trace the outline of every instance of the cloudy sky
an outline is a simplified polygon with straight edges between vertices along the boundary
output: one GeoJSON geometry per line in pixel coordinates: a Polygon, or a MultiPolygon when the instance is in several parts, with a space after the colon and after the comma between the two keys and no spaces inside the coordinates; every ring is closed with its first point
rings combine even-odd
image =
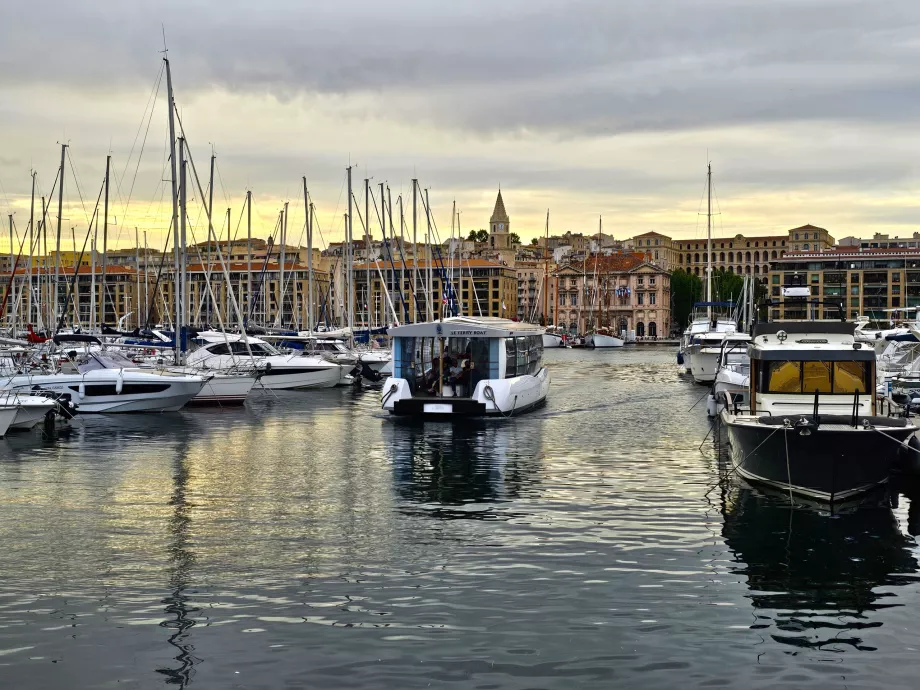
{"type": "MultiPolygon", "coordinates": [[[[703,237],[706,218],[699,216],[707,160],[712,160],[719,212],[714,224],[719,234],[774,233],[808,222],[826,227],[837,237],[885,232],[904,235],[920,229],[920,66],[920,4],[909,0],[778,0],[768,3],[740,0],[522,0],[443,2],[160,0],[155,2],[35,0],[0,7],[0,211],[24,230],[29,220],[30,169],[38,170],[38,192],[50,195],[63,141],[71,146],[65,181],[65,227],[84,235],[103,174],[106,153],[113,155],[112,234],[118,246],[133,245],[134,226],[161,243],[170,210],[164,183],[166,132],[165,79],[160,80],[164,27],[178,104],[202,182],[206,185],[212,145],[217,155],[216,216],[230,210],[235,231],[246,188],[253,191],[257,235],[267,236],[284,201],[291,202],[290,237],[295,240],[303,223],[301,176],[307,176],[325,240],[342,238],[345,168],[351,161],[360,198],[365,176],[390,185],[392,196],[409,195],[412,176],[428,189],[442,239],[449,233],[451,204],[456,199],[463,231],[486,226],[499,184],[515,230],[527,239],[542,232],[547,207],[551,212],[551,232],[595,232],[602,214],[605,231],[623,237],[653,229],[679,237],[703,237]]],[[[202,239],[200,204],[189,210],[202,239]]]]}

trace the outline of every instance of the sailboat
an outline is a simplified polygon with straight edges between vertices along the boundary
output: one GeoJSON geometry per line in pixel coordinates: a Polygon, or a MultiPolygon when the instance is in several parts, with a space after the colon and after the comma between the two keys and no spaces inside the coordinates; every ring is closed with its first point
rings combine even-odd
{"type": "MultiPolygon", "coordinates": [[[[544,323],[548,322],[549,314],[548,304],[549,286],[549,245],[548,241],[549,235],[549,208],[546,217],[545,233],[544,256],[544,272],[543,293],[544,307],[543,311],[544,317],[544,323]]],[[[546,329],[542,335],[543,348],[561,348],[565,347],[565,328],[558,329],[552,325],[547,325],[546,329]]]]}
{"type": "Polygon", "coordinates": [[[712,171],[709,163],[707,171],[707,262],[706,301],[695,305],[695,309],[705,309],[705,321],[700,316],[695,316],[687,334],[687,347],[685,357],[685,364],[697,383],[710,384],[715,380],[722,351],[722,341],[727,334],[737,332],[737,323],[731,318],[718,314],[717,310],[731,309],[732,303],[713,302],[712,277],[712,171]]]}

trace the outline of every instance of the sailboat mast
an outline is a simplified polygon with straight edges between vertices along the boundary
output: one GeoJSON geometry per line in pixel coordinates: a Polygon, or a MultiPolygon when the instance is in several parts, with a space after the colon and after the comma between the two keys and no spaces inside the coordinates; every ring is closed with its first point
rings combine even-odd
{"type": "Polygon", "coordinates": [[[64,173],[65,157],[67,145],[62,143],[61,148],[60,181],[58,192],[58,205],[56,247],[55,270],[55,282],[53,303],[54,307],[54,321],[56,324],[59,314],[59,309],[58,282],[60,278],[60,270],[61,264],[60,260],[61,242],[62,209],[64,182],[64,173]]]}
{"type": "MultiPolygon", "coordinates": [[[[207,267],[205,274],[210,287],[211,276],[212,252],[211,240],[213,229],[213,207],[214,185],[215,155],[212,147],[212,154],[210,160],[210,170],[209,183],[208,218],[207,253],[207,267]]],[[[206,312],[206,321],[210,324],[211,306],[211,292],[208,288],[206,297],[208,305],[206,312]]]]}
{"type": "Polygon", "coordinates": [[[177,364],[183,364],[184,341],[182,337],[182,331],[187,323],[187,305],[186,252],[187,193],[187,172],[185,154],[185,139],[180,137],[178,141],[179,147],[180,181],[179,187],[180,199],[180,222],[177,231],[177,240],[179,259],[177,288],[178,306],[177,310],[178,318],[175,331],[176,337],[175,344],[177,364]]]}
{"type": "MultiPolygon", "coordinates": [[[[246,313],[248,314],[252,307],[252,246],[251,223],[251,213],[252,195],[251,190],[247,190],[247,299],[248,307],[246,313]]],[[[240,325],[245,327],[247,319],[244,319],[244,324],[240,325]]]]}
{"type": "Polygon", "coordinates": [[[289,204],[285,201],[282,213],[281,236],[281,244],[279,258],[279,275],[280,289],[279,312],[277,321],[283,329],[285,323],[284,314],[285,278],[286,247],[287,237],[288,211],[289,204]]]}
{"type": "Polygon", "coordinates": [[[371,301],[370,258],[370,227],[369,204],[369,178],[365,178],[365,212],[364,216],[365,236],[366,282],[365,310],[368,332],[368,339],[370,339],[371,317],[371,301]]]}
{"type": "Polygon", "coordinates": [[[306,218],[307,260],[308,278],[307,301],[307,305],[306,313],[308,326],[308,330],[312,335],[313,323],[313,296],[314,282],[312,256],[313,247],[312,242],[312,206],[309,201],[309,197],[306,178],[305,175],[302,179],[303,183],[303,189],[306,218]]]}
{"type": "Polygon", "coordinates": [[[141,315],[140,308],[141,293],[140,286],[140,281],[141,271],[139,254],[140,250],[139,241],[139,234],[137,226],[135,228],[135,252],[136,274],[136,324],[139,328],[142,325],[140,319],[141,315]]]}
{"type": "MultiPolygon", "coordinates": [[[[711,166],[709,162],[707,170],[707,302],[712,303],[712,244],[711,239],[712,193],[712,186],[711,179],[712,175],[711,166]]],[[[712,322],[712,306],[707,306],[707,317],[710,323],[712,322]]]]}
{"type": "MultiPolygon", "coordinates": [[[[428,248],[428,258],[427,267],[428,285],[427,285],[429,309],[429,316],[428,320],[434,320],[435,316],[435,306],[432,299],[433,283],[433,242],[430,204],[428,194],[428,188],[425,191],[425,207],[427,227],[426,241],[428,248]]],[[[442,296],[444,287],[443,282],[441,286],[442,296]]]]}
{"type": "Polygon", "coordinates": [[[415,300],[416,311],[414,320],[417,322],[419,318],[417,311],[418,301],[417,297],[419,284],[418,281],[418,273],[419,261],[417,237],[417,179],[412,178],[412,227],[413,249],[413,293],[415,300]]]}
{"type": "Polygon", "coordinates": [[[550,211],[547,208],[545,232],[544,257],[544,277],[543,296],[544,300],[543,311],[543,316],[544,326],[548,326],[548,288],[549,284],[548,269],[549,260],[548,259],[548,240],[550,211]]]}
{"type": "Polygon", "coordinates": [[[174,282],[174,308],[176,317],[175,330],[175,337],[174,360],[176,364],[180,364],[179,339],[179,324],[181,313],[181,306],[179,296],[179,269],[180,265],[179,244],[178,178],[177,170],[175,126],[175,105],[170,66],[168,58],[164,57],[167,81],[169,143],[170,151],[172,210],[172,230],[174,234],[174,266],[176,278],[174,282]]]}
{"type": "Polygon", "coordinates": [[[104,203],[103,226],[103,249],[102,262],[101,285],[101,306],[100,325],[105,323],[106,272],[107,268],[107,238],[108,216],[110,168],[111,155],[107,155],[106,165],[104,203]]]}
{"type": "Polygon", "coordinates": [[[352,179],[352,166],[348,166],[347,171],[347,181],[348,215],[346,224],[345,269],[344,287],[346,302],[346,319],[348,328],[352,330],[354,323],[354,304],[355,300],[354,291],[354,286],[352,278],[353,202],[352,179]]]}
{"type": "Polygon", "coordinates": [[[32,324],[32,272],[34,249],[34,229],[35,185],[36,172],[32,170],[32,186],[30,212],[29,233],[29,258],[27,274],[28,287],[27,292],[27,313],[26,324],[32,324]]]}

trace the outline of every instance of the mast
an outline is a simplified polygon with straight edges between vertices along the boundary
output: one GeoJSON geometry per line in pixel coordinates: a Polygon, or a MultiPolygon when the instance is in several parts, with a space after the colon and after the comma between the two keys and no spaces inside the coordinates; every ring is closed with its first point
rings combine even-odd
{"type": "MultiPolygon", "coordinates": [[[[711,230],[711,222],[712,210],[711,206],[712,198],[712,190],[711,179],[712,175],[711,166],[709,162],[707,169],[707,300],[708,304],[712,302],[712,253],[711,230]]],[[[712,324],[712,306],[707,306],[707,320],[712,324]]]]}
{"type": "MultiPolygon", "coordinates": [[[[227,207],[227,223],[228,227],[227,244],[227,261],[226,265],[228,269],[228,275],[232,270],[232,262],[233,242],[231,236],[231,208],[227,207]]],[[[226,306],[226,310],[225,323],[229,325],[231,317],[232,307],[231,295],[233,291],[232,283],[228,280],[223,290],[225,296],[224,299],[226,306]]],[[[219,313],[219,305],[215,305],[218,309],[219,313]]]]}
{"type": "Polygon", "coordinates": [[[58,283],[60,276],[61,261],[60,263],[61,239],[62,211],[64,181],[64,172],[65,156],[67,145],[62,143],[61,148],[60,181],[58,192],[58,209],[57,222],[56,245],[55,271],[53,304],[54,312],[54,321],[56,325],[59,314],[59,308],[58,283]]]}
{"type": "MultiPolygon", "coordinates": [[[[425,207],[427,226],[426,242],[428,247],[428,256],[427,275],[428,283],[427,287],[428,293],[429,315],[428,320],[433,321],[435,317],[435,306],[432,300],[433,282],[433,249],[432,245],[433,243],[431,221],[430,204],[428,196],[428,188],[425,191],[425,207]]],[[[442,284],[441,288],[443,294],[444,285],[442,284]]]]}
{"type": "Polygon", "coordinates": [[[288,210],[288,203],[286,200],[282,211],[281,234],[281,244],[279,258],[279,275],[280,289],[279,312],[276,320],[283,329],[285,323],[284,316],[285,277],[286,246],[287,236],[288,210]]]}
{"type": "Polygon", "coordinates": [[[27,314],[26,323],[31,325],[32,319],[32,270],[34,250],[34,217],[35,195],[35,182],[36,172],[32,170],[32,186],[30,212],[29,233],[29,258],[27,274],[28,287],[27,292],[27,314]]]}
{"type": "Polygon", "coordinates": [[[89,326],[90,332],[94,332],[98,305],[96,297],[96,242],[98,230],[98,216],[96,216],[95,224],[95,228],[91,228],[92,233],[91,248],[91,275],[90,298],[90,321],[89,326]]]}
{"type": "Polygon", "coordinates": [[[176,364],[180,364],[179,339],[179,321],[181,307],[178,292],[180,278],[179,273],[180,262],[179,249],[179,237],[178,186],[175,127],[175,104],[171,76],[171,72],[168,58],[164,57],[167,81],[168,99],[168,119],[170,150],[172,209],[172,228],[174,235],[174,264],[176,279],[174,283],[174,308],[176,316],[174,359],[176,364]]]}
{"type": "Polygon", "coordinates": [[[415,297],[415,321],[417,322],[419,318],[417,311],[418,301],[417,297],[418,293],[418,262],[417,225],[417,189],[418,181],[414,177],[412,180],[412,227],[413,249],[413,294],[415,297]]]}
{"type": "Polygon", "coordinates": [[[103,229],[103,245],[101,287],[102,294],[101,305],[100,326],[105,323],[106,272],[107,266],[107,237],[108,215],[110,165],[111,155],[107,155],[106,164],[105,185],[104,206],[103,229]]]}
{"type": "MultiPolygon", "coordinates": [[[[403,291],[406,287],[405,282],[405,270],[406,266],[405,259],[404,233],[405,227],[405,221],[403,213],[403,204],[402,193],[399,193],[397,201],[399,208],[400,230],[399,248],[402,260],[400,268],[400,296],[403,303],[404,313],[408,320],[408,311],[405,304],[405,299],[403,296],[403,291]]],[[[388,199],[391,192],[388,187],[388,199]]],[[[392,214],[392,203],[390,203],[390,210],[392,214]]]]}
{"type": "Polygon", "coordinates": [[[148,264],[149,256],[148,251],[147,232],[145,229],[144,236],[144,288],[143,292],[144,300],[144,317],[143,324],[147,324],[149,320],[148,284],[147,277],[148,279],[148,264]]]}
{"type": "Polygon", "coordinates": [[[371,301],[370,258],[370,228],[369,205],[369,178],[365,178],[365,212],[364,216],[365,226],[365,248],[366,270],[366,290],[365,309],[367,322],[368,336],[368,343],[370,339],[371,317],[371,301]]]}
{"type": "Polygon", "coordinates": [[[178,139],[179,149],[180,180],[179,185],[180,224],[177,230],[177,252],[179,257],[178,272],[178,279],[176,283],[177,305],[177,319],[175,331],[175,348],[177,364],[182,364],[184,347],[182,331],[186,324],[186,258],[185,254],[186,240],[187,194],[186,178],[187,174],[187,165],[185,157],[185,139],[181,137],[178,139]]]}
{"type": "Polygon", "coordinates": [[[303,177],[303,186],[305,209],[307,215],[306,228],[306,234],[308,254],[307,258],[308,280],[308,287],[307,308],[306,312],[308,325],[308,331],[312,336],[313,326],[313,299],[314,281],[312,257],[312,232],[313,210],[309,198],[306,177],[303,177]]]}
{"type": "MultiPolygon", "coordinates": [[[[251,190],[247,190],[247,296],[248,308],[246,311],[247,315],[252,309],[252,240],[251,231],[251,213],[252,195],[251,190]]],[[[240,325],[245,327],[245,318],[244,323],[240,325]]]]}
{"type": "MultiPolygon", "coordinates": [[[[11,273],[10,292],[15,292],[15,262],[14,257],[15,249],[14,244],[13,213],[8,214],[10,243],[10,269],[11,273]]],[[[14,339],[16,336],[15,322],[16,304],[13,300],[10,300],[10,334],[14,339]]]]}
{"type": "Polygon", "coordinates": [[[137,298],[136,318],[137,326],[140,327],[141,323],[140,319],[141,315],[140,310],[140,302],[141,296],[140,281],[141,272],[139,254],[140,249],[139,242],[139,235],[137,225],[135,228],[135,250],[136,272],[136,292],[137,298]]]}
{"type": "Polygon", "coordinates": [[[207,269],[205,272],[208,284],[208,293],[206,296],[207,302],[206,321],[210,324],[211,304],[211,293],[210,289],[211,277],[212,250],[211,241],[213,229],[213,208],[214,180],[215,162],[216,156],[212,149],[212,154],[210,160],[209,193],[209,197],[207,209],[208,216],[207,255],[207,269]]]}
{"type": "MultiPolygon", "coordinates": [[[[352,330],[354,323],[354,306],[355,298],[352,277],[353,203],[352,178],[352,166],[348,166],[347,175],[348,215],[346,225],[345,267],[345,281],[346,313],[347,327],[352,330]]],[[[353,332],[350,340],[353,345],[353,332]]]]}
{"type": "Polygon", "coordinates": [[[549,284],[548,267],[549,262],[548,257],[548,244],[549,222],[549,217],[550,213],[548,208],[546,218],[544,254],[544,295],[543,315],[544,327],[548,325],[548,288],[549,284]]]}

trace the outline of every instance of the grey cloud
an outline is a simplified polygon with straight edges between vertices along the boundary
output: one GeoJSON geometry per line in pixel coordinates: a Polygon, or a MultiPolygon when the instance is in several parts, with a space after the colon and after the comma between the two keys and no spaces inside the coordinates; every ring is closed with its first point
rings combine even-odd
{"type": "Polygon", "coordinates": [[[150,83],[161,47],[160,23],[165,23],[181,95],[216,87],[242,92],[269,93],[282,100],[305,94],[371,94],[380,113],[485,133],[540,132],[562,137],[804,119],[906,119],[918,115],[916,71],[920,47],[913,39],[920,21],[920,7],[909,0],[878,2],[806,0],[765,3],[718,0],[621,0],[617,2],[468,1],[459,3],[388,2],[303,3],[291,0],[269,3],[167,1],[151,4],[57,0],[6,7],[0,27],[1,82],[56,81],[79,88],[109,89],[150,83]]]}

